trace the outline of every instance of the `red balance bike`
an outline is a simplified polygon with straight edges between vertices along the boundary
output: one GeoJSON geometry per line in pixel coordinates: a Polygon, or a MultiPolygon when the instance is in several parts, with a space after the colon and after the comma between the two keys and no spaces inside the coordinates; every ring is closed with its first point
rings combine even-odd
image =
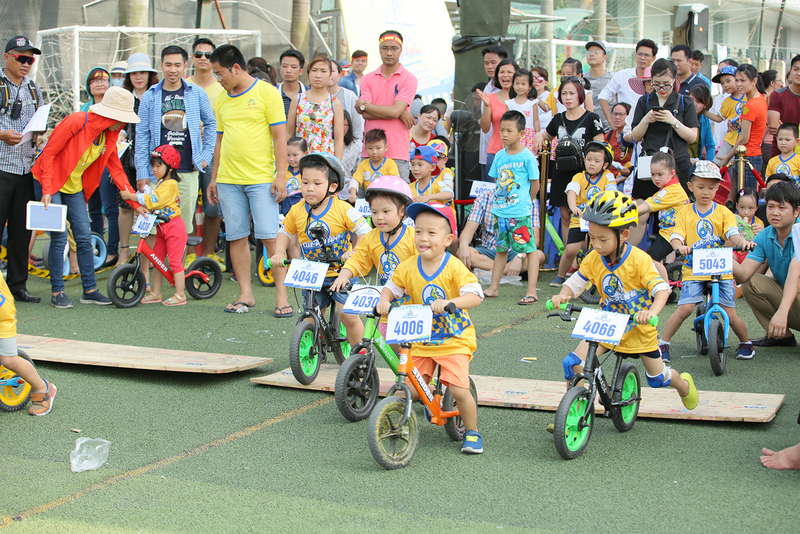
{"type": "MultiPolygon", "coordinates": [[[[142,254],[163,275],[170,285],[174,285],[174,276],[172,272],[147,244],[144,236],[140,235],[136,252],[127,262],[116,267],[110,276],[107,283],[107,292],[111,301],[119,308],[129,308],[138,304],[144,297],[146,290],[146,283],[143,269],[141,259],[142,254]]],[[[185,273],[186,292],[196,300],[212,298],[220,289],[222,281],[222,272],[219,263],[209,257],[199,257],[190,265],[185,273]]],[[[196,236],[188,236],[187,247],[194,247],[202,243],[202,237],[196,236]]]]}

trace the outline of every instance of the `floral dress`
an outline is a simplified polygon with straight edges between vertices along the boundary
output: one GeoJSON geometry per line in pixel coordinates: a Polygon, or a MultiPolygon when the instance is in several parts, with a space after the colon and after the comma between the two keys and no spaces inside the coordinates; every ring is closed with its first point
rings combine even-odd
{"type": "Polygon", "coordinates": [[[334,153],[334,143],[333,130],[334,122],[333,95],[318,105],[307,99],[305,94],[301,94],[298,99],[296,119],[296,136],[304,138],[308,144],[309,153],[334,153]]]}

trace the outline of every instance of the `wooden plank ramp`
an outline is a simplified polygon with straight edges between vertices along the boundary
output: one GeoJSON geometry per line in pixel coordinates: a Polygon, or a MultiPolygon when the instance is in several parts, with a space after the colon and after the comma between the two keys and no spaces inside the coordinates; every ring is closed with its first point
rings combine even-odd
{"type": "Polygon", "coordinates": [[[273,363],[275,359],[235,355],[206,353],[156,348],[128,346],[26,335],[17,335],[18,348],[24,351],[35,361],[43,361],[72,364],[135,369],[210,374],[221,374],[242,371],[273,363]]]}
{"type": "MultiPolygon", "coordinates": [[[[672,388],[654,389],[643,385],[642,398],[638,416],[648,418],[751,422],[765,423],[771,421],[784,401],[785,395],[710,391],[699,391],[700,402],[696,410],[689,411],[683,407],[676,391],[672,388]]],[[[555,411],[565,391],[565,382],[472,375],[478,392],[478,405],[548,411],[555,411]]],[[[267,376],[251,378],[251,382],[264,385],[333,392],[338,366],[324,363],[315,381],[311,385],[303,386],[295,380],[290,368],[267,376]]],[[[381,387],[381,396],[385,396],[395,379],[394,374],[388,368],[378,368],[381,387]]],[[[601,409],[598,402],[597,411],[601,409]]]]}

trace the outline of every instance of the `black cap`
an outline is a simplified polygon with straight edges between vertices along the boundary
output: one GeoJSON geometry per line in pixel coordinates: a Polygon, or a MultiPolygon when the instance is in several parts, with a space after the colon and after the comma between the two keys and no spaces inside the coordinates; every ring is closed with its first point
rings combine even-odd
{"type": "Polygon", "coordinates": [[[36,55],[41,55],[41,50],[35,47],[31,41],[25,36],[20,35],[14,37],[8,41],[5,48],[5,52],[8,52],[12,50],[22,51],[26,51],[31,50],[36,55]]]}

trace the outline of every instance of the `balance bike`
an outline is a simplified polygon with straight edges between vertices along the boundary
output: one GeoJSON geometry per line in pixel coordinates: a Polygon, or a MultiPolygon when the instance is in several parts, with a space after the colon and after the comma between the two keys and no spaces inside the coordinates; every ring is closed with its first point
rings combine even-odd
{"type": "MultiPolygon", "coordinates": [[[[25,381],[10,370],[0,364],[0,410],[7,412],[11,412],[18,411],[24,408],[30,398],[31,388],[30,384],[25,381]]],[[[21,350],[18,350],[18,356],[25,359],[32,364],[34,363],[27,354],[21,350]]]]}
{"type": "MultiPolygon", "coordinates": [[[[553,432],[556,450],[561,457],[568,460],[579,457],[587,447],[593,428],[594,420],[595,400],[599,397],[600,403],[611,416],[614,426],[621,432],[626,432],[632,428],[637,418],[641,399],[641,382],[637,367],[632,363],[624,361],[629,355],[609,351],[607,356],[600,362],[597,355],[598,341],[584,338],[589,344],[584,370],[573,377],[570,381],[568,390],[560,402],[555,415],[553,432]],[[610,385],[603,372],[602,365],[612,354],[616,354],[616,361],[610,385]],[[585,385],[577,385],[585,380],[585,385]]],[[[566,322],[572,322],[572,312],[580,312],[584,308],[568,303],[563,303],[560,308],[563,312],[556,311],[549,313],[548,317],[559,317],[566,322]]],[[[553,302],[549,299],[545,305],[549,311],[554,309],[553,302]]],[[[652,317],[649,324],[655,327],[658,323],[658,317],[652,317]]],[[[628,321],[628,327],[636,325],[631,316],[628,321]]],[[[623,332],[619,332],[617,337],[621,339],[623,332]]],[[[607,325],[600,323],[600,330],[607,325]]],[[[607,332],[610,337],[614,332],[607,332]]],[[[599,323],[595,322],[592,327],[599,323]]]]}

